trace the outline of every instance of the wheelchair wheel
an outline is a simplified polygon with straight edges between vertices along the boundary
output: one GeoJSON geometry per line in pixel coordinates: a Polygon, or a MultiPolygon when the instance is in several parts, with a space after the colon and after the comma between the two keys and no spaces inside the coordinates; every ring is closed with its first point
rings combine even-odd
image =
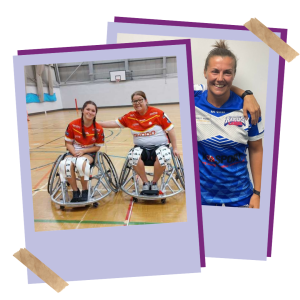
{"type": "Polygon", "coordinates": [[[101,152],[99,153],[98,151],[98,164],[100,169],[104,175],[104,178],[106,182],[113,192],[114,191],[116,194],[119,190],[119,185],[118,176],[113,164],[109,157],[106,153],[101,152]]]}
{"type": "Polygon", "coordinates": [[[53,164],[48,181],[48,184],[47,189],[50,196],[57,187],[61,183],[59,174],[58,170],[60,162],[61,162],[65,155],[63,154],[64,155],[60,155],[53,164]]]}
{"type": "Polygon", "coordinates": [[[128,177],[130,173],[131,169],[131,167],[129,165],[129,160],[127,157],[126,160],[121,171],[120,177],[119,180],[119,185],[122,186],[124,184],[128,177]]]}
{"type": "Polygon", "coordinates": [[[166,199],[161,199],[161,203],[164,204],[166,203],[166,199]]]}
{"type": "Polygon", "coordinates": [[[176,157],[173,153],[173,149],[171,147],[171,151],[174,167],[175,167],[176,175],[176,179],[179,180],[183,188],[184,189],[185,189],[184,172],[183,165],[182,161],[180,157],[176,157]]]}

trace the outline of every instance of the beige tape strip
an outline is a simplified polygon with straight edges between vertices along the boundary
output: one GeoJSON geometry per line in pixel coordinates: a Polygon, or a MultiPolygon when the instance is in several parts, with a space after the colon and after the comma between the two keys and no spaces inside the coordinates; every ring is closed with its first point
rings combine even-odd
{"type": "Polygon", "coordinates": [[[21,249],[13,255],[16,258],[40,278],[57,292],[59,292],[63,290],[67,285],[68,287],[68,283],[66,282],[43,263],[25,248],[21,249]]]}
{"type": "Polygon", "coordinates": [[[290,62],[297,56],[300,54],[297,52],[282,40],[274,33],[258,20],[255,18],[251,18],[248,22],[243,25],[259,38],[266,44],[282,57],[287,61],[290,62]]]}

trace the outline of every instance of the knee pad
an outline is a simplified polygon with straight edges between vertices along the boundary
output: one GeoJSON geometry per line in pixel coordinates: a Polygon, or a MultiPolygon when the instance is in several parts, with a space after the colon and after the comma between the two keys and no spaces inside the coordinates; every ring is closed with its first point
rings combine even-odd
{"type": "Polygon", "coordinates": [[[84,176],[84,180],[89,180],[90,170],[90,166],[89,161],[87,158],[81,157],[77,158],[73,157],[69,157],[62,161],[61,161],[59,166],[60,172],[60,177],[62,182],[66,181],[66,178],[71,178],[71,167],[72,163],[73,163],[75,167],[75,171],[77,171],[81,177],[84,176]],[[82,167],[85,161],[86,161],[86,165],[84,170],[83,172],[82,167]]]}
{"type": "Polygon", "coordinates": [[[141,155],[143,151],[144,150],[139,147],[134,147],[136,148],[131,149],[128,154],[129,164],[131,166],[136,166],[141,155]]]}
{"type": "Polygon", "coordinates": [[[71,178],[71,165],[72,161],[74,164],[74,158],[69,157],[61,161],[59,166],[60,174],[61,181],[64,182],[66,181],[66,178],[71,178]]]}
{"type": "Polygon", "coordinates": [[[84,180],[89,180],[90,171],[90,167],[89,160],[87,158],[83,157],[81,157],[74,159],[76,160],[75,165],[78,172],[81,177],[85,176],[84,177],[84,180]],[[85,161],[86,163],[84,170],[82,170],[82,168],[85,161]]]}
{"type": "Polygon", "coordinates": [[[158,160],[161,166],[166,166],[167,164],[171,159],[171,151],[168,147],[164,146],[160,146],[159,148],[155,150],[158,160]]]}

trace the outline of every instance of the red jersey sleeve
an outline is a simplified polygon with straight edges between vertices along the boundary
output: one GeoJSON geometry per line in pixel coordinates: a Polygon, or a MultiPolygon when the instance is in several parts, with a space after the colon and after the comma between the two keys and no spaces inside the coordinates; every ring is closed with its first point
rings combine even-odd
{"type": "Polygon", "coordinates": [[[99,147],[104,146],[105,136],[104,137],[104,132],[103,128],[99,125],[97,124],[98,137],[96,141],[95,146],[99,147]]]}
{"type": "Polygon", "coordinates": [[[171,121],[166,114],[162,111],[160,113],[160,124],[163,129],[163,130],[168,131],[170,131],[174,126],[171,121]]]}
{"type": "Polygon", "coordinates": [[[128,127],[129,123],[128,122],[128,118],[131,113],[127,113],[129,114],[125,114],[124,116],[120,117],[116,120],[115,120],[116,122],[121,128],[128,127]]]}
{"type": "Polygon", "coordinates": [[[73,126],[71,126],[71,122],[67,127],[66,131],[65,132],[65,140],[69,142],[73,142],[74,140],[74,135],[73,126]]]}

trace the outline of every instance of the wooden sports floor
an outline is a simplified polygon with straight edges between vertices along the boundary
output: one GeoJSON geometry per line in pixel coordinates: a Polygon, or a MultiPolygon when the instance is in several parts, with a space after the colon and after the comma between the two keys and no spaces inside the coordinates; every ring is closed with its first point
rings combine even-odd
{"type": "MultiPolygon", "coordinates": [[[[185,192],[166,199],[166,203],[162,204],[160,200],[144,201],[140,200],[136,203],[132,201],[130,196],[121,191],[110,194],[99,202],[97,209],[92,206],[72,208],[68,207],[63,210],[56,204],[52,202],[47,191],[48,179],[53,163],[59,155],[65,153],[64,136],[65,130],[69,122],[81,116],[81,112],[73,110],[66,110],[44,114],[30,115],[28,123],[33,202],[35,226],[35,231],[41,231],[75,229],[118,226],[139,225],[178,222],[183,222],[187,221],[185,192]]],[[[104,129],[106,144],[100,151],[107,153],[112,161],[119,175],[124,164],[128,152],[133,145],[132,135],[129,129],[104,129]]],[[[154,105],[166,113],[171,120],[175,127],[178,146],[182,158],[182,145],[179,108],[178,103],[168,105],[154,105]]],[[[121,116],[133,109],[129,107],[107,108],[98,109],[97,120],[111,120],[121,116]]]]}

